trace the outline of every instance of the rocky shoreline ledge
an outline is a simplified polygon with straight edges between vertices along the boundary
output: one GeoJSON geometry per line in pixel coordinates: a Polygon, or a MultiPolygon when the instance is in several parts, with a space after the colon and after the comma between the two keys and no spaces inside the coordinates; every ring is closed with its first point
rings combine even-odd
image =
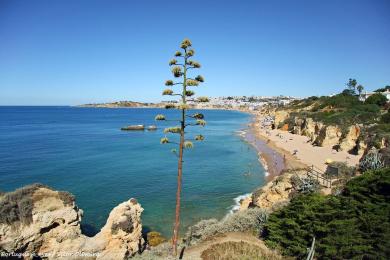
{"type": "Polygon", "coordinates": [[[76,206],[74,197],[70,193],[56,191],[44,185],[38,184],[33,184],[2,195],[0,197],[0,258],[22,257],[26,259],[31,259],[35,256],[50,259],[124,259],[137,253],[143,244],[141,214],[143,209],[135,199],[130,199],[116,206],[110,213],[106,223],[99,233],[92,237],[82,234],[80,223],[84,212],[76,206]]]}

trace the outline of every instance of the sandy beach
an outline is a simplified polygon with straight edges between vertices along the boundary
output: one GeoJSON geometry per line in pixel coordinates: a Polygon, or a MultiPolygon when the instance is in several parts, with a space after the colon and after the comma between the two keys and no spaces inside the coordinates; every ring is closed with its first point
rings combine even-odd
{"type": "Polygon", "coordinates": [[[255,113],[251,113],[255,116],[253,121],[251,124],[250,129],[256,140],[256,147],[259,152],[259,156],[265,160],[270,174],[270,179],[280,174],[282,169],[302,168],[312,166],[323,171],[325,171],[327,167],[326,161],[328,160],[344,162],[351,166],[357,165],[361,156],[349,154],[348,152],[342,151],[337,152],[331,147],[322,147],[314,146],[309,142],[309,138],[305,136],[297,135],[277,129],[271,130],[261,128],[260,122],[262,118],[262,115],[255,113]],[[274,152],[267,152],[264,144],[274,152]]]}

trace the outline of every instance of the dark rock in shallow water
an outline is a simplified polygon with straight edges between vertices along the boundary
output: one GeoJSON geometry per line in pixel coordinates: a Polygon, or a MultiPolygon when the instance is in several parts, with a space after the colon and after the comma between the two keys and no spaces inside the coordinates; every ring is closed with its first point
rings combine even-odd
{"type": "Polygon", "coordinates": [[[128,126],[123,127],[120,129],[124,131],[139,130],[144,130],[145,128],[145,126],[143,125],[130,125],[128,126]]]}

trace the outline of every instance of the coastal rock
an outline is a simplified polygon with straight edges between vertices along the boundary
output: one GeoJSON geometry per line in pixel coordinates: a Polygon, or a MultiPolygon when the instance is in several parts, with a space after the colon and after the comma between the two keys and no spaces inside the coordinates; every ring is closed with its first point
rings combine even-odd
{"type": "Polygon", "coordinates": [[[286,120],[289,116],[289,112],[288,112],[284,110],[279,110],[281,111],[276,111],[275,114],[275,118],[274,123],[275,121],[275,126],[278,127],[280,123],[286,120]]]}
{"type": "Polygon", "coordinates": [[[139,249],[139,245],[143,243],[141,231],[142,227],[141,220],[142,207],[134,199],[124,202],[112,210],[106,224],[96,236],[88,237],[82,234],[80,226],[82,210],[77,207],[73,196],[70,193],[55,191],[45,185],[35,184],[5,194],[0,200],[0,253],[21,253],[27,256],[34,254],[44,256],[48,259],[78,259],[87,257],[87,259],[124,259],[135,254],[139,249]]]}
{"type": "Polygon", "coordinates": [[[322,128],[323,130],[323,124],[320,122],[316,122],[311,118],[307,118],[306,120],[305,118],[304,124],[302,128],[302,135],[306,136],[310,138],[311,142],[314,142],[319,135],[321,131],[322,128]]]}
{"type": "Polygon", "coordinates": [[[331,146],[338,145],[342,134],[340,129],[336,126],[334,126],[330,125],[330,126],[323,127],[320,131],[319,134],[316,139],[315,142],[318,146],[331,146]]]}
{"type": "Polygon", "coordinates": [[[287,124],[285,124],[279,129],[283,131],[288,131],[289,127],[289,125],[287,124]]]}
{"type": "Polygon", "coordinates": [[[362,155],[366,153],[365,152],[367,151],[368,146],[366,142],[364,141],[366,140],[359,140],[357,143],[357,153],[358,155],[362,155]]]}
{"type": "Polygon", "coordinates": [[[291,171],[286,171],[275,179],[263,187],[256,191],[252,195],[252,205],[260,207],[266,209],[272,210],[280,204],[288,202],[290,198],[290,194],[294,191],[292,182],[291,181],[291,177],[294,175],[303,176],[306,172],[303,170],[289,170],[291,171]]]}
{"type": "Polygon", "coordinates": [[[245,198],[240,201],[240,206],[239,211],[242,211],[248,209],[252,203],[252,196],[252,195],[245,198]]]}
{"type": "Polygon", "coordinates": [[[350,151],[356,147],[357,145],[357,141],[360,135],[361,131],[359,126],[357,125],[353,125],[349,127],[348,132],[345,138],[341,141],[340,146],[340,150],[346,151],[350,151]]]}
{"type": "Polygon", "coordinates": [[[299,135],[303,134],[302,133],[302,131],[304,123],[305,120],[300,118],[295,118],[294,121],[293,133],[299,135]]]}
{"type": "Polygon", "coordinates": [[[322,128],[323,128],[323,124],[320,122],[316,122],[311,118],[295,118],[294,121],[293,133],[299,135],[301,135],[309,137],[311,142],[313,142],[316,140],[320,133],[322,128]]]}

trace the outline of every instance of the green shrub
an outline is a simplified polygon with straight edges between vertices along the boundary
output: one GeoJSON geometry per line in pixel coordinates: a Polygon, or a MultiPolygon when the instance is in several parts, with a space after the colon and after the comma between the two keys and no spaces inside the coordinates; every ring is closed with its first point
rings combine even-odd
{"type": "Polygon", "coordinates": [[[328,174],[330,174],[330,168],[336,168],[337,170],[337,178],[349,179],[355,175],[356,169],[355,167],[351,166],[350,166],[345,162],[336,162],[338,161],[329,163],[327,169],[325,173],[328,174]]]}
{"type": "Polygon", "coordinates": [[[158,232],[152,231],[147,233],[147,241],[150,246],[154,246],[153,247],[165,242],[166,242],[166,239],[158,232]]]}
{"type": "Polygon", "coordinates": [[[195,244],[208,238],[212,237],[216,235],[223,234],[229,232],[250,232],[260,234],[262,227],[266,220],[268,215],[265,211],[259,208],[250,208],[244,211],[240,211],[227,216],[223,220],[219,221],[215,219],[203,220],[192,226],[188,230],[185,236],[186,243],[190,245],[195,244]]]}
{"type": "Polygon", "coordinates": [[[388,112],[386,113],[381,116],[381,122],[386,124],[390,124],[390,113],[388,112]]]}
{"type": "Polygon", "coordinates": [[[263,236],[267,245],[280,250],[283,254],[296,257],[300,259],[307,255],[307,249],[310,245],[312,238],[316,237],[315,252],[315,258],[322,259],[387,259],[390,254],[390,168],[367,172],[360,176],[355,178],[348,182],[342,194],[338,196],[330,195],[326,196],[314,193],[315,194],[300,195],[294,198],[289,205],[270,215],[268,221],[264,227],[263,236]]]}
{"type": "Polygon", "coordinates": [[[295,109],[304,108],[313,105],[313,107],[309,110],[294,112],[290,113],[290,117],[285,120],[281,125],[285,123],[289,124],[290,131],[294,125],[294,120],[296,117],[301,118],[313,118],[314,121],[319,121],[327,125],[337,125],[345,132],[349,126],[353,124],[371,124],[376,123],[381,119],[380,108],[377,104],[369,104],[359,101],[356,96],[338,94],[331,97],[321,97],[315,101],[308,99],[301,100],[300,103],[288,107],[291,109],[295,109]]]}
{"type": "Polygon", "coordinates": [[[387,103],[387,99],[383,94],[379,93],[376,93],[368,97],[365,101],[365,103],[370,104],[375,104],[379,106],[383,106],[387,103]]]}
{"type": "Polygon", "coordinates": [[[390,90],[390,86],[388,85],[383,88],[380,88],[376,90],[373,91],[375,92],[384,92],[390,90]]]}
{"type": "Polygon", "coordinates": [[[374,147],[361,159],[361,160],[359,164],[360,169],[363,171],[372,170],[376,170],[384,167],[384,161],[382,158],[382,154],[380,154],[378,150],[374,147]]]}
{"type": "Polygon", "coordinates": [[[302,193],[304,194],[316,192],[320,190],[320,184],[318,181],[311,177],[300,177],[297,175],[293,175],[291,178],[291,182],[294,189],[298,193],[302,193]]]}

